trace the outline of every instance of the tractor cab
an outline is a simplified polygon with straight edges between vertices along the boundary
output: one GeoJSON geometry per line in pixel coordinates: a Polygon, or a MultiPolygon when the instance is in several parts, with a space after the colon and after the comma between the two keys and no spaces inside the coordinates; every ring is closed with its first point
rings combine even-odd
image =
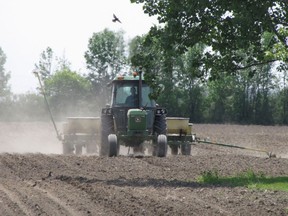
{"type": "Polygon", "coordinates": [[[114,117],[115,124],[119,133],[125,134],[134,132],[140,134],[146,134],[152,131],[153,124],[154,120],[154,114],[156,106],[156,102],[148,97],[152,93],[152,89],[146,84],[144,80],[141,80],[141,85],[139,85],[139,76],[120,76],[115,78],[112,82],[112,98],[110,106],[113,113],[114,117]],[[141,130],[131,130],[132,125],[136,125],[129,120],[134,118],[131,116],[138,116],[139,120],[142,122],[142,126],[141,130]],[[145,123],[145,129],[143,124],[143,123],[145,123]]]}
{"type": "Polygon", "coordinates": [[[120,76],[113,80],[112,85],[112,101],[111,107],[115,108],[117,107],[138,108],[149,108],[156,107],[156,105],[155,101],[150,99],[149,96],[152,92],[152,90],[143,80],[141,91],[139,88],[139,77],[124,77],[120,76]]]}

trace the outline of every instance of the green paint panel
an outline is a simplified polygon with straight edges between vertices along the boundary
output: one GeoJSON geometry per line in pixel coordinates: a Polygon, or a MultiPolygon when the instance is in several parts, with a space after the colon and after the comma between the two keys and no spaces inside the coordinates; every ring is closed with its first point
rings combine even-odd
{"type": "Polygon", "coordinates": [[[130,109],[127,114],[128,116],[128,131],[146,131],[147,127],[147,112],[145,110],[135,109],[130,109]]]}

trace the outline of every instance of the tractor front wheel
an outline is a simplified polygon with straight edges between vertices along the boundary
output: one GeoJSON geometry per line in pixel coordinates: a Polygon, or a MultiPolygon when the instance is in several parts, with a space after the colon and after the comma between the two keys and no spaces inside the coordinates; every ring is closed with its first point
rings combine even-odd
{"type": "Polygon", "coordinates": [[[117,140],[117,136],[114,134],[110,134],[108,137],[109,153],[108,157],[109,156],[110,157],[114,157],[118,156],[119,152],[118,144],[117,140]]]}
{"type": "Polygon", "coordinates": [[[160,134],[157,138],[157,156],[160,157],[166,157],[167,153],[167,139],[166,135],[161,134],[161,136],[160,134]]]}

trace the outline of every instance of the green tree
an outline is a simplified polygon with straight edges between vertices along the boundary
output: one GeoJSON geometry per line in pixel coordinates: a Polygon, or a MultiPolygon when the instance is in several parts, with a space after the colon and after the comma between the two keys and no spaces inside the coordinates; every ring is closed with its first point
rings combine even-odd
{"type": "Polygon", "coordinates": [[[7,106],[8,104],[9,109],[7,109],[6,114],[2,119],[8,121],[47,121],[49,118],[48,112],[47,112],[45,104],[43,102],[43,96],[38,94],[28,92],[24,94],[14,94],[12,98],[8,103],[7,106]]]}
{"type": "Polygon", "coordinates": [[[11,94],[10,89],[10,85],[9,87],[8,82],[10,78],[10,73],[7,73],[5,70],[4,66],[6,62],[6,56],[1,47],[0,48],[0,100],[1,98],[3,99],[10,95],[11,94]]]}
{"type": "Polygon", "coordinates": [[[137,36],[130,41],[129,46],[129,57],[128,59],[133,68],[137,70],[141,66],[144,71],[144,76],[147,83],[154,89],[154,94],[150,96],[154,99],[158,99],[160,92],[159,83],[164,84],[164,80],[163,71],[163,57],[161,49],[157,39],[151,38],[146,35],[141,36],[137,36]]]}
{"type": "Polygon", "coordinates": [[[273,91],[274,87],[275,76],[272,74],[270,65],[266,65],[264,66],[259,66],[258,68],[258,72],[255,77],[253,77],[255,80],[254,88],[256,89],[255,93],[256,92],[253,105],[253,113],[254,115],[252,123],[257,124],[267,125],[269,124],[270,125],[274,123],[272,116],[272,111],[270,99],[271,91],[273,91]]]}
{"type": "Polygon", "coordinates": [[[188,47],[192,47],[200,42],[204,43],[211,48],[213,52],[207,52],[206,58],[203,58],[203,63],[207,69],[211,69],[211,73],[212,77],[220,71],[226,71],[233,74],[236,70],[262,64],[272,61],[279,60],[276,55],[269,59],[266,58],[267,54],[266,51],[270,50],[277,44],[283,46],[287,50],[288,46],[286,42],[285,34],[281,33],[281,29],[287,29],[288,25],[288,8],[287,1],[279,0],[275,1],[267,0],[253,0],[235,1],[225,0],[221,1],[199,0],[191,0],[183,1],[169,0],[165,1],[159,0],[131,0],[132,3],[144,3],[143,8],[144,12],[151,16],[156,15],[160,23],[164,25],[150,29],[150,34],[160,39],[165,49],[172,47],[181,53],[185,52],[188,47]],[[268,46],[264,50],[262,45],[262,36],[267,32],[273,35],[268,46]],[[243,56],[239,55],[238,50],[245,50],[249,57],[246,65],[241,64],[243,60],[243,56]]]}
{"type": "Polygon", "coordinates": [[[271,97],[271,104],[273,104],[272,109],[273,107],[273,118],[276,124],[288,124],[288,94],[287,79],[288,81],[287,73],[288,65],[282,62],[282,63],[278,65],[278,66],[280,72],[278,77],[278,81],[275,85],[274,91],[272,93],[270,97],[271,97]]]}
{"type": "Polygon", "coordinates": [[[133,66],[142,66],[144,70],[144,76],[146,81],[154,90],[154,94],[150,95],[153,99],[157,99],[157,102],[162,106],[169,108],[169,115],[173,115],[176,111],[178,107],[176,102],[177,98],[177,94],[175,91],[173,75],[174,66],[176,58],[175,58],[173,50],[163,50],[157,38],[149,37],[145,35],[139,38],[139,36],[133,39],[130,44],[130,54],[129,58],[133,66]],[[165,91],[161,93],[159,86],[160,83],[165,86],[165,91]]]}
{"type": "Polygon", "coordinates": [[[10,73],[7,73],[4,66],[6,62],[6,56],[1,47],[0,48],[0,117],[2,120],[8,116],[6,115],[9,115],[10,106],[9,108],[11,97],[10,99],[11,95],[10,86],[9,87],[8,82],[10,78],[10,73]]]}
{"type": "MultiPolygon", "coordinates": [[[[283,62],[288,62],[288,51],[287,46],[288,46],[286,42],[288,35],[288,26],[281,23],[282,24],[278,26],[280,26],[276,32],[278,38],[281,38],[281,40],[279,40],[275,43],[273,44],[272,49],[266,51],[265,54],[267,59],[276,59],[283,62]]],[[[270,38],[274,37],[272,36],[274,35],[270,35],[270,38]]],[[[287,14],[287,11],[286,12],[287,14]]]]}
{"type": "MultiPolygon", "coordinates": [[[[61,70],[56,72],[48,78],[46,79],[44,83],[47,95],[49,96],[50,100],[49,100],[54,113],[56,113],[58,117],[65,116],[65,117],[70,116],[88,115],[90,113],[90,108],[92,104],[90,96],[91,86],[90,82],[85,78],[81,76],[77,73],[73,71],[66,67],[61,70]]],[[[96,115],[96,109],[94,114],[96,115]]]]}
{"type": "Polygon", "coordinates": [[[87,69],[89,70],[87,77],[92,83],[94,93],[97,93],[99,97],[103,97],[103,102],[107,98],[106,91],[106,87],[109,82],[114,78],[116,74],[120,72],[123,68],[127,66],[125,52],[125,45],[124,41],[123,32],[115,32],[105,29],[103,31],[93,34],[89,41],[88,46],[88,50],[86,51],[84,56],[86,60],[87,69]]]}
{"type": "Polygon", "coordinates": [[[203,53],[206,46],[202,44],[199,44],[190,49],[189,47],[188,51],[181,56],[176,63],[176,72],[177,88],[179,88],[182,93],[181,97],[178,96],[178,106],[179,104],[178,112],[183,112],[183,116],[189,117],[192,122],[201,122],[203,119],[203,108],[204,96],[205,90],[203,80],[203,71],[201,67],[201,63],[199,61],[200,57],[203,53]]]}
{"type": "Polygon", "coordinates": [[[231,121],[231,117],[230,112],[233,105],[232,101],[231,100],[233,96],[233,87],[234,89],[233,81],[233,77],[231,76],[224,76],[215,80],[209,80],[208,85],[208,95],[205,102],[206,104],[206,119],[211,122],[216,123],[222,123],[229,122],[231,121]]]}
{"type": "Polygon", "coordinates": [[[249,99],[250,97],[251,77],[248,75],[251,74],[249,69],[245,69],[240,73],[234,76],[232,82],[233,90],[231,98],[232,102],[232,108],[230,111],[231,119],[233,122],[242,123],[250,123],[252,109],[250,105],[250,101],[249,99]]]}
{"type": "Polygon", "coordinates": [[[53,50],[49,47],[47,47],[40,55],[40,59],[38,63],[39,64],[35,64],[35,69],[39,72],[40,72],[42,79],[44,80],[50,76],[52,72],[53,53],[53,50]]]}
{"type": "Polygon", "coordinates": [[[200,64],[197,58],[198,56],[203,54],[204,45],[200,45],[197,47],[182,55],[177,55],[176,51],[172,49],[164,51],[159,39],[155,37],[151,37],[150,35],[136,36],[130,43],[130,47],[129,58],[134,66],[140,65],[143,66],[145,73],[144,75],[145,79],[156,92],[152,97],[157,100],[160,105],[165,107],[169,110],[168,115],[173,116],[183,116],[190,117],[192,121],[200,121],[202,115],[201,114],[200,107],[202,103],[201,98],[201,88],[199,85],[200,81],[199,76],[203,73],[200,68],[200,64]],[[159,84],[163,84],[166,89],[162,92],[160,91],[159,84]]]}
{"type": "MultiPolygon", "coordinates": [[[[280,113],[279,117],[278,115],[278,123],[281,124],[288,124],[288,96],[287,98],[288,92],[288,88],[286,87],[280,91],[278,95],[278,98],[277,103],[280,106],[276,107],[280,109],[281,110],[275,113],[280,113]]],[[[277,119],[277,116],[275,116],[276,117],[277,119]]]]}

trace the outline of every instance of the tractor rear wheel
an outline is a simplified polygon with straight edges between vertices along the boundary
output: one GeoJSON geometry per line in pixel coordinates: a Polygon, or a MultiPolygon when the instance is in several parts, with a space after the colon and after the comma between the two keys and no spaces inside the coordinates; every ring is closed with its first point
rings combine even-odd
{"type": "Polygon", "coordinates": [[[166,135],[161,134],[161,135],[158,136],[157,141],[157,156],[160,157],[166,157],[167,153],[167,139],[166,135]]]}
{"type": "Polygon", "coordinates": [[[109,134],[113,134],[114,130],[114,126],[113,117],[112,115],[102,115],[101,118],[101,137],[100,152],[100,156],[106,156],[110,155],[109,150],[110,152],[108,138],[109,134]]]}
{"type": "Polygon", "coordinates": [[[164,115],[158,115],[160,116],[155,116],[153,131],[154,129],[154,133],[158,134],[156,135],[165,134],[166,136],[167,130],[166,116],[164,115]]]}
{"type": "Polygon", "coordinates": [[[110,157],[114,157],[118,156],[119,152],[118,144],[117,140],[117,136],[114,134],[110,134],[108,137],[109,152],[108,156],[110,157]]]}

